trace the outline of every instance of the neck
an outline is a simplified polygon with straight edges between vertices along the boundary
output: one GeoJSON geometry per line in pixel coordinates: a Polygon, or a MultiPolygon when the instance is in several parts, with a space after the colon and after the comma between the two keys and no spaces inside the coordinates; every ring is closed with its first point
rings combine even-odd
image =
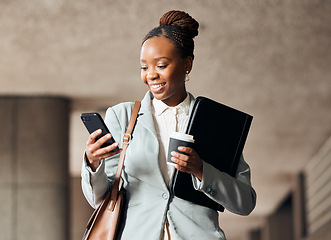
{"type": "Polygon", "coordinates": [[[162,102],[163,102],[170,107],[174,107],[178,105],[185,100],[187,96],[187,92],[185,90],[185,93],[184,93],[178,97],[174,99],[174,98],[162,100],[162,102]]]}

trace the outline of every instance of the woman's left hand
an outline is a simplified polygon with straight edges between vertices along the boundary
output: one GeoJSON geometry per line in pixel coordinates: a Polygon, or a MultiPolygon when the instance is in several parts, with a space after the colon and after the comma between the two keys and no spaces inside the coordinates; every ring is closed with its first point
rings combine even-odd
{"type": "Polygon", "coordinates": [[[201,181],[202,181],[203,164],[202,160],[194,149],[187,147],[179,147],[178,150],[184,153],[181,153],[174,151],[171,152],[172,157],[171,160],[176,163],[176,168],[180,171],[192,174],[196,177],[201,181]]]}

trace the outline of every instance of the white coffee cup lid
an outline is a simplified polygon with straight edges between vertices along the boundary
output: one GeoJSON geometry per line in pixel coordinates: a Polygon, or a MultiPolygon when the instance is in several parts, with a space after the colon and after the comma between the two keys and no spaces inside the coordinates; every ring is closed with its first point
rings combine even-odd
{"type": "Polygon", "coordinates": [[[178,139],[180,140],[189,142],[194,143],[195,141],[193,136],[188,134],[178,132],[174,132],[169,136],[172,138],[178,139]]]}

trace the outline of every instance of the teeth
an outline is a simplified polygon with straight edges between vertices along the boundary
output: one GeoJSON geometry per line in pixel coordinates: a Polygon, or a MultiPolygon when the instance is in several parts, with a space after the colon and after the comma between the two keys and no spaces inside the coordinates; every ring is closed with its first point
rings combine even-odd
{"type": "Polygon", "coordinates": [[[164,83],[160,83],[162,84],[158,84],[150,85],[152,86],[150,87],[155,89],[160,87],[166,84],[164,83]]]}

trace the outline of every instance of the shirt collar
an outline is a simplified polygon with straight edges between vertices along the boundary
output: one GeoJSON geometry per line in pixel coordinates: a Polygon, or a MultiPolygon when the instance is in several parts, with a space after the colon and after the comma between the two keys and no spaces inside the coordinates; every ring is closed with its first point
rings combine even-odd
{"type": "Polygon", "coordinates": [[[190,106],[190,96],[188,93],[186,97],[181,103],[174,107],[170,107],[160,100],[158,100],[155,98],[153,98],[152,103],[154,107],[156,115],[158,115],[158,116],[165,112],[168,109],[177,108],[179,112],[182,112],[186,114],[187,115],[189,114],[190,106]]]}

